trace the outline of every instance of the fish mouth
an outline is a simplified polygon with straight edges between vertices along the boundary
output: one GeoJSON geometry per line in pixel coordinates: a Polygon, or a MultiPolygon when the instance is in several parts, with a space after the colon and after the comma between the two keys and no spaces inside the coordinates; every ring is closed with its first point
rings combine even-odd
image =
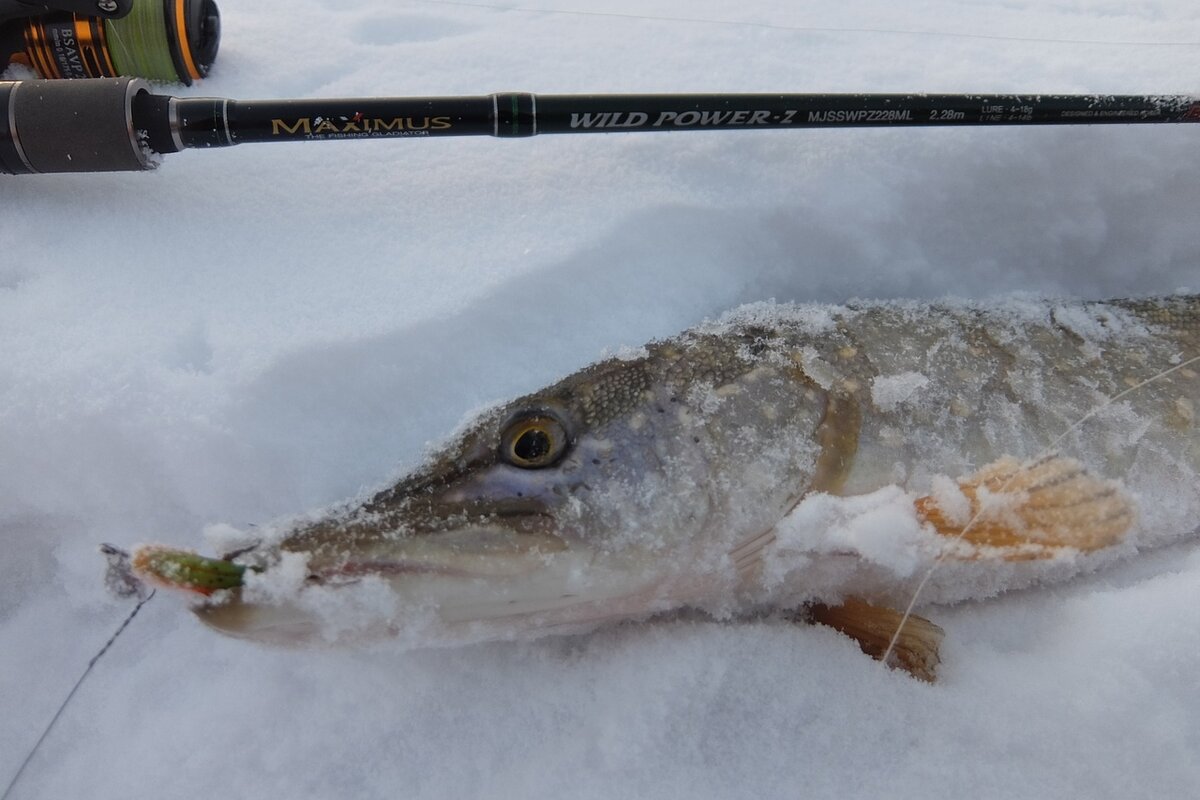
{"type": "Polygon", "coordinates": [[[439,533],[423,533],[359,551],[345,553],[342,558],[315,563],[310,553],[282,551],[259,571],[247,568],[245,582],[228,592],[205,598],[192,608],[205,624],[233,636],[289,645],[335,640],[366,641],[412,634],[422,642],[466,635],[471,623],[495,619],[516,619],[581,602],[573,595],[572,582],[595,557],[589,549],[551,533],[518,532],[498,523],[475,523],[439,533]]]}
{"type": "Polygon", "coordinates": [[[537,570],[556,555],[571,549],[565,539],[553,532],[524,530],[496,523],[475,523],[438,532],[426,532],[363,548],[358,552],[345,552],[344,557],[327,563],[310,563],[309,582],[334,585],[373,576],[392,578],[408,575],[433,575],[458,578],[504,578],[517,577],[537,570]]]}

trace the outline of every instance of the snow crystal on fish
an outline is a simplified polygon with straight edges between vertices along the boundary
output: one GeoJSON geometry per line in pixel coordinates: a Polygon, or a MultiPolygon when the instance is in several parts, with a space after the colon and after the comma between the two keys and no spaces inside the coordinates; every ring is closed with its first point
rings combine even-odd
{"type": "Polygon", "coordinates": [[[881,375],[874,378],[871,385],[871,395],[873,403],[882,410],[888,411],[893,410],[899,404],[916,400],[916,396],[922,388],[928,385],[929,379],[924,375],[918,372],[910,371],[892,375],[881,375]]]}

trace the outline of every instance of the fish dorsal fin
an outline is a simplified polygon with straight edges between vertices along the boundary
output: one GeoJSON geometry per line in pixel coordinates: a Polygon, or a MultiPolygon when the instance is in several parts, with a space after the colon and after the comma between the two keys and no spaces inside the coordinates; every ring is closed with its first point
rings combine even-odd
{"type": "Polygon", "coordinates": [[[1025,464],[1012,457],[1003,457],[952,485],[948,483],[916,501],[917,512],[937,533],[954,541],[947,557],[959,560],[999,559],[1013,561],[1048,558],[1067,548],[1090,552],[1118,543],[1134,524],[1133,501],[1118,482],[1093,476],[1076,459],[1052,455],[1025,464]]]}
{"type": "Polygon", "coordinates": [[[889,644],[896,638],[888,656],[888,666],[904,670],[919,680],[933,682],[936,677],[936,668],[940,662],[939,647],[944,634],[941,628],[928,620],[915,615],[905,615],[894,609],[874,605],[859,598],[852,597],[844,600],[842,604],[833,606],[817,604],[809,607],[804,618],[808,621],[829,626],[855,640],[866,654],[878,660],[889,650],[889,644]]]}

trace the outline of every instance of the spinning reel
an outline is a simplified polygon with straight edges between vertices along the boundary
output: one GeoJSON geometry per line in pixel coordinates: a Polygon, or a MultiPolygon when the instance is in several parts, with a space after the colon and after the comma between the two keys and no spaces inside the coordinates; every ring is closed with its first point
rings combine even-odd
{"type": "Polygon", "coordinates": [[[181,82],[188,85],[206,75],[217,54],[220,34],[219,11],[213,0],[0,0],[0,71],[15,63],[33,69],[42,78],[92,78],[134,76],[162,82],[181,82]]]}

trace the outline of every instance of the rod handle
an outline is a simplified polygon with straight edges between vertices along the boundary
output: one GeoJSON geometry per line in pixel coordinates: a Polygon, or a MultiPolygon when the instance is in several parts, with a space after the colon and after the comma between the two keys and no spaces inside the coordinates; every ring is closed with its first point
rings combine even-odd
{"type": "Polygon", "coordinates": [[[134,125],[133,102],[138,93],[149,92],[149,85],[141,79],[122,77],[104,79],[0,81],[0,171],[11,174],[122,171],[141,171],[154,168],[156,163],[134,125]]]}

